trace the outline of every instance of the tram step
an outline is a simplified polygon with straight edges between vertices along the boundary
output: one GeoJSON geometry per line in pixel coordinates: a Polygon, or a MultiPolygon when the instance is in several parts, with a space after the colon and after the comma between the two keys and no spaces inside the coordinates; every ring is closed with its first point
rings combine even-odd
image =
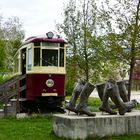
{"type": "Polygon", "coordinates": [[[4,110],[2,109],[0,109],[0,117],[3,117],[4,115],[4,110]]]}
{"type": "Polygon", "coordinates": [[[3,107],[8,106],[6,107],[11,107],[12,106],[11,103],[6,103],[8,104],[3,104],[3,107]]]}
{"type": "Polygon", "coordinates": [[[0,113],[1,113],[5,110],[2,109],[0,109],[0,113]]]}
{"type": "MultiPolygon", "coordinates": [[[[19,98],[18,100],[21,101],[22,103],[22,101],[26,101],[28,99],[24,98],[19,98]]],[[[11,102],[16,102],[17,101],[17,99],[10,99],[11,102]]]]}
{"type": "Polygon", "coordinates": [[[7,115],[16,115],[16,111],[17,113],[16,109],[16,105],[14,105],[10,103],[9,102],[6,106],[4,103],[3,108],[4,106],[4,112],[7,112],[7,115]]]}

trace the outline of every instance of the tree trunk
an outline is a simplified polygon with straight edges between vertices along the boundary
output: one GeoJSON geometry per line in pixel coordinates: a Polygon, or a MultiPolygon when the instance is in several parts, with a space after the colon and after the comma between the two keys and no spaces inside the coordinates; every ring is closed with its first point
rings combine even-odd
{"type": "Polygon", "coordinates": [[[132,81],[133,72],[135,61],[134,63],[134,58],[131,59],[130,68],[129,80],[128,89],[128,98],[130,102],[131,93],[132,81]]]}
{"type": "Polygon", "coordinates": [[[139,16],[140,4],[140,0],[138,1],[137,10],[135,21],[134,30],[134,31],[132,35],[133,35],[132,38],[131,54],[130,71],[129,79],[128,92],[128,97],[130,101],[131,94],[132,80],[133,72],[135,64],[135,56],[136,58],[135,54],[136,56],[135,48],[136,46],[135,45],[138,33],[138,24],[139,16]]]}

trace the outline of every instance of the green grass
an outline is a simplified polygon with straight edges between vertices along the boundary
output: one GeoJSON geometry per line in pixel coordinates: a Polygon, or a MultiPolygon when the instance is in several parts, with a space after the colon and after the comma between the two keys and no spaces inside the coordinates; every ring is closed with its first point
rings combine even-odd
{"type": "MultiPolygon", "coordinates": [[[[101,104],[101,100],[99,98],[89,97],[88,104],[88,105],[92,107],[92,111],[95,112],[99,112],[99,109],[98,109],[101,104]]],[[[140,110],[140,104],[138,104],[135,109],[140,110]]],[[[113,104],[113,102],[111,101],[108,102],[111,104],[113,104]]]]}
{"type": "Polygon", "coordinates": [[[88,106],[90,106],[90,110],[93,112],[99,112],[99,107],[101,104],[101,100],[98,98],[89,97],[88,102],[88,106]]]}
{"type": "MultiPolygon", "coordinates": [[[[52,115],[45,116],[37,115],[36,116],[23,119],[9,118],[0,118],[0,140],[67,140],[64,138],[60,138],[56,136],[55,135],[53,131],[53,124],[52,115]]],[[[86,140],[125,140],[138,140],[140,139],[140,135],[136,134],[137,135],[127,135],[119,136],[103,137],[87,138],[86,140]]],[[[88,103],[91,107],[95,107],[93,109],[93,111],[99,111],[98,108],[99,107],[101,103],[100,99],[94,98],[90,97],[92,98],[89,98],[88,103]]],[[[138,110],[140,107],[140,106],[138,106],[138,110]]],[[[66,98],[69,99],[69,97],[66,98]]]]}
{"type": "MultiPolygon", "coordinates": [[[[47,117],[41,117],[37,116],[39,117],[33,117],[24,119],[8,118],[1,118],[0,121],[0,140],[67,140],[64,138],[60,138],[58,137],[53,133],[52,118],[51,116],[47,117]]],[[[140,135],[125,135],[121,136],[103,137],[87,138],[86,140],[123,140],[138,140],[140,139],[140,135]]]]}
{"type": "Polygon", "coordinates": [[[52,117],[37,117],[35,118],[18,119],[14,118],[4,118],[0,119],[0,140],[57,140],[61,140],[61,138],[56,137],[53,132],[52,123],[52,117]]]}
{"type": "Polygon", "coordinates": [[[0,132],[0,140],[23,140],[27,139],[31,140],[32,139],[37,140],[37,138],[39,138],[41,139],[46,136],[47,138],[50,134],[45,132],[45,129],[50,129],[50,121],[49,121],[46,119],[24,119],[20,120],[12,119],[0,119],[0,125],[1,123],[0,132]]]}

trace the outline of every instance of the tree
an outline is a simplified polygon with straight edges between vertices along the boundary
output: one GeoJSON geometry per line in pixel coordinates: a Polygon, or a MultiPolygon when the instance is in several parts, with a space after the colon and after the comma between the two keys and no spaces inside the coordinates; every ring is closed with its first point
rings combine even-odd
{"type": "Polygon", "coordinates": [[[101,80],[105,80],[111,76],[117,77],[118,75],[124,78],[124,74],[129,66],[129,99],[130,97],[130,93],[132,76],[135,63],[135,57],[138,56],[138,52],[140,55],[139,46],[139,32],[140,28],[139,21],[139,0],[116,0],[112,2],[108,0],[104,0],[100,1],[92,0],[84,1],[86,0],[82,0],[78,4],[74,1],[70,2],[64,10],[64,24],[58,24],[59,30],[61,29],[65,34],[70,45],[68,52],[68,59],[70,63],[74,65],[73,69],[75,73],[76,77],[78,77],[77,75],[85,77],[87,81],[92,79],[93,81],[97,82],[101,80]]]}
{"type": "Polygon", "coordinates": [[[7,73],[11,71],[12,69],[12,67],[13,57],[15,53],[20,45],[22,40],[23,40],[24,36],[24,31],[22,29],[22,25],[17,17],[10,18],[7,20],[3,20],[2,21],[3,17],[0,17],[0,53],[1,51],[0,60],[0,71],[1,73],[5,73],[5,72],[7,73]]]}
{"type": "MultiPolygon", "coordinates": [[[[109,27],[113,29],[114,26],[115,33],[119,34],[115,37],[115,40],[112,40],[112,42],[116,40],[117,42],[117,48],[119,47],[119,50],[124,50],[119,53],[119,56],[117,60],[119,59],[122,60],[123,63],[127,63],[130,67],[129,74],[129,86],[128,90],[129,100],[130,98],[132,82],[132,77],[135,64],[136,56],[137,58],[139,51],[140,53],[139,45],[140,37],[139,39],[140,24],[139,20],[140,14],[140,0],[116,0],[113,5],[109,0],[106,0],[106,7],[105,5],[103,6],[107,8],[106,9],[103,13],[105,12],[106,13],[111,17],[112,26],[109,27]],[[128,51],[123,51],[126,50],[128,51]]],[[[114,51],[114,53],[118,53],[117,49],[116,51],[114,51]]],[[[111,47],[113,47],[112,45],[111,47]]]]}
{"type": "Polygon", "coordinates": [[[5,68],[5,63],[6,65],[5,61],[5,57],[6,53],[4,47],[5,44],[3,40],[0,40],[0,54],[1,52],[0,57],[0,74],[5,68]]]}
{"type": "Polygon", "coordinates": [[[130,24],[133,26],[133,30],[131,36],[132,37],[131,40],[131,52],[130,65],[130,69],[129,84],[129,91],[128,89],[129,93],[128,91],[129,98],[130,100],[131,89],[132,81],[132,77],[135,64],[135,60],[136,60],[137,53],[136,51],[138,47],[139,47],[137,43],[139,43],[138,41],[139,37],[138,39],[139,32],[137,31],[140,31],[139,28],[140,28],[140,24],[139,19],[140,21],[139,17],[140,19],[140,0],[138,1],[137,2],[137,6],[136,10],[134,14],[134,19],[133,23],[135,24],[130,24]]]}
{"type": "Polygon", "coordinates": [[[22,30],[22,25],[19,20],[19,18],[15,17],[11,18],[9,18],[9,19],[3,22],[1,22],[1,29],[0,27],[1,32],[0,37],[1,35],[1,39],[4,45],[2,46],[1,46],[5,51],[5,57],[3,58],[5,62],[5,67],[4,71],[7,71],[8,72],[12,70],[12,66],[13,58],[15,54],[15,53],[20,45],[22,40],[23,40],[24,36],[24,30],[22,30]]]}
{"type": "MultiPolygon", "coordinates": [[[[96,69],[94,65],[94,68],[93,67],[93,66],[97,61],[95,63],[95,58],[93,61],[93,57],[98,54],[94,52],[96,51],[100,48],[96,48],[100,46],[96,44],[100,42],[98,42],[97,39],[98,38],[96,34],[97,32],[96,25],[95,27],[97,20],[96,22],[97,7],[95,1],[95,0],[88,0],[77,1],[79,2],[77,5],[76,1],[73,0],[69,2],[69,3],[64,10],[64,23],[62,24],[57,24],[58,29],[65,33],[66,36],[69,44],[70,46],[68,49],[67,55],[69,62],[68,60],[69,65],[67,66],[69,71],[71,69],[68,67],[72,67],[71,70],[73,67],[73,72],[75,77],[77,77],[73,79],[77,79],[79,76],[87,80],[85,81],[89,81],[95,72],[95,71],[90,70],[92,69],[96,69]]],[[[100,66],[98,64],[98,63],[96,65],[100,66]]]]}

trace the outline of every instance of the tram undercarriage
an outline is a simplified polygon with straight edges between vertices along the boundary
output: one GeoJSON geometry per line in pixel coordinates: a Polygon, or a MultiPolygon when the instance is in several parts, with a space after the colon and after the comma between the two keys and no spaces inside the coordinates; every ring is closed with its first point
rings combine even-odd
{"type": "Polygon", "coordinates": [[[30,114],[31,113],[40,113],[55,112],[53,111],[64,113],[63,105],[64,99],[64,97],[47,97],[43,98],[45,97],[41,98],[43,97],[38,97],[35,101],[27,100],[20,103],[20,112],[25,112],[30,114]]]}

